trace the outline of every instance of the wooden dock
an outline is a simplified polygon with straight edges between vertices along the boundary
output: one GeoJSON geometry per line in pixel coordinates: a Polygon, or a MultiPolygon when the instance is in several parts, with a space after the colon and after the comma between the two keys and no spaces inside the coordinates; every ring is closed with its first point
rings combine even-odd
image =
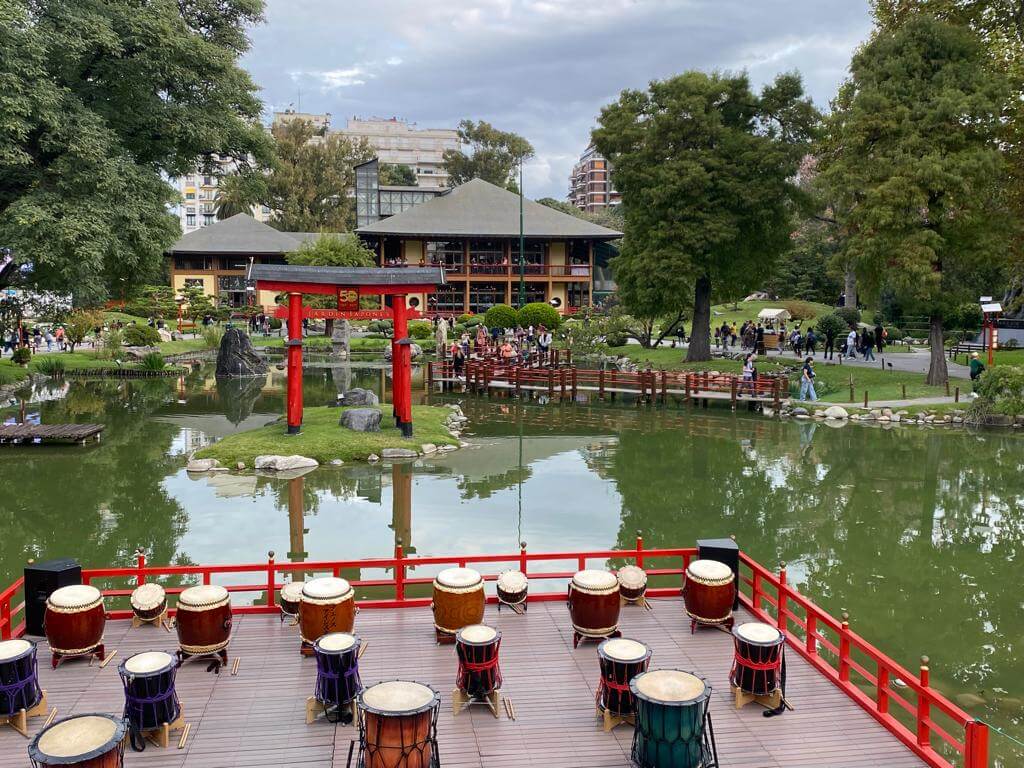
{"type": "MultiPolygon", "coordinates": [[[[356,618],[356,633],[369,645],[359,665],[364,685],[398,677],[432,684],[442,695],[438,733],[441,764],[445,768],[622,768],[629,765],[632,730],[627,724],[605,734],[593,708],[599,665],[594,642],[572,649],[572,630],[564,603],[532,601],[525,616],[487,604],[485,621],[501,630],[502,693],[514,701],[517,720],[495,719],[485,707],[473,707],[453,717],[450,702],[457,664],[452,647],[434,644],[431,611],[426,607],[362,610],[356,618]]],[[[925,764],[849,697],[794,652],[788,653],[788,697],[796,709],[776,718],[765,718],[756,704],[735,711],[728,684],[733,645],[730,635],[708,628],[692,635],[679,598],[652,599],[653,610],[624,605],[620,625],[625,636],[642,640],[653,648],[652,668],[679,668],[703,674],[713,686],[712,714],[722,768],[853,768],[857,767],[916,768],[925,764]]],[[[323,722],[305,725],[305,700],[313,692],[316,662],[300,656],[297,631],[271,615],[236,615],[229,655],[240,659],[238,675],[208,673],[199,662],[180,669],[176,686],[192,731],[184,749],[147,747],[144,753],[126,752],[125,764],[134,766],[205,768],[279,766],[344,768],[356,728],[323,722]]],[[[124,697],[116,666],[131,654],[145,650],[174,650],[177,638],[155,625],[130,629],[130,621],[109,621],[106,630],[106,648],[119,654],[104,668],[76,660],[50,670],[45,640],[39,646],[41,682],[59,716],[98,711],[120,714],[124,697]]],[[[26,765],[28,741],[8,728],[0,729],[0,768],[26,765]]],[[[41,718],[30,720],[31,735],[41,729],[41,718]]]]}
{"type": "Polygon", "coordinates": [[[0,426],[0,444],[53,443],[80,443],[84,444],[93,437],[98,442],[104,428],[104,424],[5,424],[0,426]]]}

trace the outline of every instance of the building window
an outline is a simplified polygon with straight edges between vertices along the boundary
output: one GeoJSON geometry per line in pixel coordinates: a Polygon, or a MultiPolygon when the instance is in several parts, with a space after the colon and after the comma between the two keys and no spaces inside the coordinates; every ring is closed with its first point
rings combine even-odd
{"type": "MultiPolygon", "coordinates": [[[[545,274],[546,241],[533,241],[527,240],[524,244],[524,274],[529,275],[541,275],[545,274]]],[[[513,273],[518,273],[519,257],[519,240],[513,240],[510,245],[510,249],[513,273]]]]}
{"type": "Polygon", "coordinates": [[[196,227],[196,216],[193,212],[186,215],[186,227],[196,227]]]}
{"type": "Polygon", "coordinates": [[[203,213],[203,226],[208,226],[214,223],[214,215],[211,213],[203,213]]]}
{"type": "Polygon", "coordinates": [[[202,289],[204,286],[204,280],[200,278],[186,278],[184,281],[184,288],[198,288],[202,289]]]}
{"type": "Polygon", "coordinates": [[[175,255],[174,260],[174,268],[178,271],[192,271],[213,270],[213,261],[212,257],[201,255],[175,255]]]}
{"type": "Polygon", "coordinates": [[[509,265],[504,249],[503,242],[499,240],[471,240],[469,244],[469,252],[471,272],[475,274],[507,274],[509,265]]]}
{"type": "Polygon", "coordinates": [[[426,246],[426,258],[429,266],[443,266],[446,272],[464,272],[464,250],[462,241],[427,241],[426,246]]]}
{"type": "Polygon", "coordinates": [[[206,186],[212,186],[213,184],[213,180],[211,176],[205,175],[203,177],[203,185],[206,186]]]}
{"type": "Polygon", "coordinates": [[[471,283],[470,290],[470,304],[469,311],[473,313],[482,313],[496,304],[505,303],[506,283],[471,283]]]}
{"type": "Polygon", "coordinates": [[[438,287],[438,291],[428,297],[428,307],[430,311],[446,313],[456,313],[460,314],[464,311],[465,285],[461,283],[449,283],[438,287]]]}
{"type": "Polygon", "coordinates": [[[185,196],[187,200],[194,200],[196,196],[195,192],[191,191],[190,192],[186,192],[185,196]]]}

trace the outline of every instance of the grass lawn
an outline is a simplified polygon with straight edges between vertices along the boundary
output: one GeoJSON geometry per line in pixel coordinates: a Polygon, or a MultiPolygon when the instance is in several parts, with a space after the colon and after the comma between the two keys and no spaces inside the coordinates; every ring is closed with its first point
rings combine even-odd
{"type": "Polygon", "coordinates": [[[38,369],[41,361],[48,358],[58,359],[64,363],[65,370],[69,372],[82,371],[90,371],[101,372],[140,368],[139,364],[134,362],[123,362],[119,367],[114,361],[98,357],[93,350],[86,351],[38,353],[33,356],[27,367],[18,366],[13,364],[10,358],[0,359],[0,385],[22,380],[38,369]]]}
{"type": "Polygon", "coordinates": [[[457,441],[442,424],[451,412],[448,408],[437,406],[413,406],[412,411],[415,433],[412,439],[403,438],[398,429],[391,425],[390,404],[384,404],[380,410],[385,411],[381,432],[373,433],[354,432],[338,425],[343,408],[313,407],[304,409],[302,433],[296,436],[286,436],[284,419],[273,424],[229,436],[197,452],[196,458],[215,458],[228,467],[240,461],[251,467],[255,456],[269,454],[297,454],[313,458],[323,464],[335,459],[346,461],[363,461],[372,453],[380,454],[383,448],[410,448],[418,450],[421,444],[458,445],[457,441]]]}
{"type": "MultiPolygon", "coordinates": [[[[758,301],[740,302],[735,305],[731,303],[716,305],[711,307],[711,327],[721,326],[724,321],[735,322],[737,327],[741,326],[744,320],[757,320],[758,313],[764,308],[784,308],[785,300],[776,301],[758,301]]],[[[816,310],[815,318],[800,321],[803,328],[813,325],[817,318],[832,313],[835,308],[822,304],[807,302],[816,310]]],[[[788,321],[786,325],[791,325],[794,321],[788,321]]]]}

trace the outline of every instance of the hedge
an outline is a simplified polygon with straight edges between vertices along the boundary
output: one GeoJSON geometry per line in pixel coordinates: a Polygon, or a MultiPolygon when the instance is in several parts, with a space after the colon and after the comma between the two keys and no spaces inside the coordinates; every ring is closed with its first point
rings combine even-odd
{"type": "Polygon", "coordinates": [[[549,331],[557,329],[561,321],[561,317],[555,308],[546,303],[537,302],[524,305],[517,313],[517,323],[524,328],[531,326],[537,327],[543,324],[549,331]]]}
{"type": "Polygon", "coordinates": [[[517,315],[516,310],[509,306],[504,304],[497,304],[488,309],[484,316],[484,322],[488,328],[495,328],[510,329],[515,327],[517,322],[517,315]]]}

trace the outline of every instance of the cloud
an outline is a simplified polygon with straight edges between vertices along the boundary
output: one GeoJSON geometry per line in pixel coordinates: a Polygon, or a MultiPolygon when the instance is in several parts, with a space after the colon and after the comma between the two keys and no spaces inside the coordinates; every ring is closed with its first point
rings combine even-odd
{"type": "Polygon", "coordinates": [[[518,132],[533,142],[537,155],[525,170],[527,192],[532,196],[565,197],[571,166],[587,144],[601,107],[617,98],[624,88],[644,88],[648,83],[689,69],[747,71],[756,87],[783,71],[800,70],[809,93],[820,107],[826,107],[844,76],[853,49],[871,31],[867,0],[587,0],[444,0],[349,0],[332,16],[321,0],[267,0],[266,24],[252,30],[253,48],[243,61],[262,88],[267,104],[294,103],[300,96],[303,111],[331,112],[337,125],[347,116],[396,115],[426,127],[454,127],[462,119],[484,119],[501,128],[518,132]]]}

